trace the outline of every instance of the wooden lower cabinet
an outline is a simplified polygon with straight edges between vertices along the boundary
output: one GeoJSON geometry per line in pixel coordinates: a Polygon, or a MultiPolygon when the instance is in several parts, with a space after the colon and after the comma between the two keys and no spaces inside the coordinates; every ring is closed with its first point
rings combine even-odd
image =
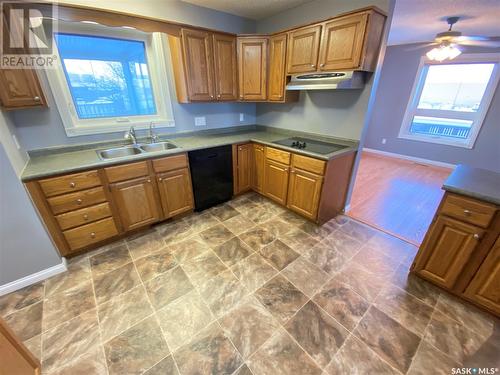
{"type": "Polygon", "coordinates": [[[252,189],[260,193],[264,192],[263,191],[264,180],[265,160],[265,155],[264,146],[257,144],[253,144],[252,163],[253,167],[252,182],[252,189]]]}
{"type": "Polygon", "coordinates": [[[289,172],[289,167],[280,163],[274,162],[275,161],[266,160],[265,166],[264,179],[263,194],[269,198],[285,206],[287,199],[288,188],[289,172]]]}
{"type": "Polygon", "coordinates": [[[109,217],[90,224],[67,230],[63,232],[71,250],[73,251],[81,249],[96,243],[102,242],[107,239],[119,235],[113,218],[109,217]]]}
{"type": "Polygon", "coordinates": [[[159,221],[161,217],[160,210],[160,206],[150,177],[136,178],[138,179],[129,180],[111,184],[110,189],[118,211],[120,220],[125,231],[132,230],[159,221]]]}
{"type": "Polygon", "coordinates": [[[235,186],[234,193],[239,194],[248,191],[252,188],[252,175],[253,171],[252,162],[252,156],[253,148],[251,142],[246,144],[242,144],[236,145],[235,149],[236,159],[236,173],[234,177],[233,175],[235,186]]]}
{"type": "Polygon", "coordinates": [[[18,375],[37,375],[41,373],[41,368],[40,363],[7,325],[0,317],[0,374],[5,375],[13,374],[18,375]]]}
{"type": "Polygon", "coordinates": [[[169,218],[191,210],[194,208],[190,174],[190,173],[187,167],[182,169],[161,173],[157,175],[158,187],[165,218],[169,218]]]}
{"type": "Polygon", "coordinates": [[[500,316],[500,236],[499,236],[489,253],[489,254],[481,265],[465,292],[464,295],[471,300],[481,305],[486,307],[500,316]]]}
{"type": "Polygon", "coordinates": [[[452,288],[465,266],[468,262],[472,253],[476,250],[480,239],[484,231],[478,227],[444,216],[438,216],[429,233],[421,247],[422,255],[415,264],[414,271],[423,277],[445,288],[452,288]]]}
{"type": "Polygon", "coordinates": [[[317,218],[320,197],[323,179],[324,177],[296,169],[292,169],[290,173],[290,178],[288,190],[288,194],[287,207],[296,212],[313,220],[317,218]]]}

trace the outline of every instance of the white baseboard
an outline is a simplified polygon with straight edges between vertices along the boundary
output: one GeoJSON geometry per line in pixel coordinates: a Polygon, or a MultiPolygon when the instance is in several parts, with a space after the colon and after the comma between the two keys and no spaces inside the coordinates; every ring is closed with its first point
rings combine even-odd
{"type": "Polygon", "coordinates": [[[28,286],[37,283],[46,279],[53,276],[66,271],[67,267],[66,259],[63,257],[61,262],[62,263],[43,270],[27,276],[0,286],[0,296],[10,293],[28,286]]]}
{"type": "Polygon", "coordinates": [[[454,164],[443,162],[436,161],[422,158],[409,156],[390,152],[384,151],[368,148],[363,148],[363,151],[367,152],[395,158],[412,161],[422,164],[448,168],[454,169],[457,166],[454,164]]]}

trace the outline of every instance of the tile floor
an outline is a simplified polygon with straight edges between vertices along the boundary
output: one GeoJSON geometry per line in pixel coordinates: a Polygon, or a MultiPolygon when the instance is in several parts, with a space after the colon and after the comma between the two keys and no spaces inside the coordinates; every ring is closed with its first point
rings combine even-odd
{"type": "Polygon", "coordinates": [[[451,368],[464,366],[499,367],[500,337],[497,320],[454,298],[420,279],[406,275],[417,249],[413,246],[342,216],[318,227],[255,194],[248,194],[219,207],[160,225],[150,231],[70,260],[68,272],[0,298],[0,314],[41,361],[44,374],[270,374],[451,374],[451,368]]]}

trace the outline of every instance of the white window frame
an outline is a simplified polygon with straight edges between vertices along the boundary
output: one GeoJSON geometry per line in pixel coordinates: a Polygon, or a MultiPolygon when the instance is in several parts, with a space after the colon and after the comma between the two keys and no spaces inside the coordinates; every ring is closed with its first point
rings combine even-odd
{"type": "MultiPolygon", "coordinates": [[[[90,23],[78,23],[60,22],[57,32],[135,40],[144,42],[147,62],[157,114],[151,115],[86,119],[80,119],[77,113],[57,48],[53,48],[57,59],[57,67],[53,69],[45,69],[47,79],[53,95],[63,123],[67,136],[71,137],[84,135],[110,133],[126,131],[132,126],[136,129],[147,129],[152,122],[156,128],[175,127],[167,74],[167,69],[165,65],[166,57],[163,46],[167,43],[165,36],[160,33],[146,33],[133,29],[118,27],[111,27],[90,23]]],[[[57,46],[54,39],[52,45],[57,46]]]]}
{"type": "Polygon", "coordinates": [[[500,78],[500,53],[486,53],[482,54],[464,54],[452,60],[440,62],[430,60],[424,56],[421,58],[407,107],[399,133],[398,138],[461,147],[471,149],[473,148],[494,95],[500,78]],[[425,109],[417,109],[427,75],[428,67],[434,65],[464,64],[465,63],[495,63],[490,80],[486,88],[479,108],[477,112],[463,112],[447,110],[425,109]],[[447,138],[445,137],[410,133],[410,127],[414,116],[446,118],[461,120],[472,120],[471,131],[469,137],[463,140],[447,138]]]}

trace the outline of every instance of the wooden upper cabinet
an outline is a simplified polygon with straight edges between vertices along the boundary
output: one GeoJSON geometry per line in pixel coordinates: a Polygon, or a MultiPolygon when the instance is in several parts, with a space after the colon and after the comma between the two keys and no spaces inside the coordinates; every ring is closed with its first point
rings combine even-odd
{"type": "Polygon", "coordinates": [[[313,220],[316,220],[318,212],[323,177],[318,175],[295,169],[290,172],[290,179],[288,191],[288,196],[287,207],[292,210],[313,220]]]}
{"type": "Polygon", "coordinates": [[[162,206],[166,219],[191,210],[194,208],[192,188],[191,180],[189,170],[188,168],[182,168],[182,169],[161,173],[157,177],[162,206]]]}
{"type": "Polygon", "coordinates": [[[291,74],[311,72],[315,72],[317,68],[318,53],[319,49],[321,32],[321,25],[313,25],[289,32],[288,46],[287,51],[287,73],[291,74]]]}
{"type": "Polygon", "coordinates": [[[238,39],[238,68],[239,96],[239,100],[260,101],[267,100],[267,52],[268,38],[243,37],[238,39]]]}
{"type": "Polygon", "coordinates": [[[269,66],[268,89],[268,101],[284,101],[286,79],[286,74],[285,70],[287,37],[286,33],[274,36],[269,38],[269,66]]]}
{"type": "Polygon", "coordinates": [[[500,236],[499,236],[489,253],[464,293],[466,297],[500,315],[500,236]]]}
{"type": "Polygon", "coordinates": [[[444,216],[439,215],[429,230],[420,249],[414,265],[414,271],[423,277],[433,282],[438,285],[451,290],[468,262],[472,254],[477,248],[484,233],[484,230],[472,225],[444,216]]]}
{"type": "Polygon", "coordinates": [[[46,107],[47,103],[37,76],[35,72],[31,70],[13,69],[2,69],[0,71],[0,98],[3,109],[18,109],[42,107],[46,107]]]}
{"type": "Polygon", "coordinates": [[[181,35],[183,50],[184,63],[188,95],[190,101],[211,101],[215,99],[215,92],[212,63],[213,59],[212,52],[212,42],[211,33],[203,31],[187,29],[181,29],[181,35]]]}
{"type": "Polygon", "coordinates": [[[236,39],[236,37],[222,34],[213,34],[214,66],[215,76],[216,98],[218,100],[228,101],[237,99],[237,92],[238,88],[237,79],[236,39]]]}
{"type": "Polygon", "coordinates": [[[121,222],[125,231],[132,230],[155,222],[160,219],[160,207],[152,180],[148,177],[139,178],[115,183],[110,185],[111,192],[117,208],[121,222]]]}
{"type": "Polygon", "coordinates": [[[368,13],[361,13],[338,18],[324,24],[322,33],[319,66],[319,70],[329,71],[341,69],[353,69],[359,67],[361,61],[368,17],[368,13]]]}

